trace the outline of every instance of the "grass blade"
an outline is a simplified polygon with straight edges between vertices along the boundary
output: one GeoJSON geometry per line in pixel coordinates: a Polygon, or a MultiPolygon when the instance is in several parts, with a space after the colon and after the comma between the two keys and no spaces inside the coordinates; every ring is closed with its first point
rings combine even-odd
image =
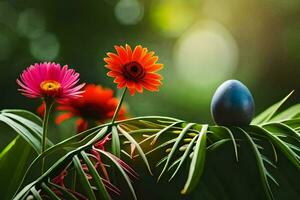
{"type": "Polygon", "coordinates": [[[253,151],[255,155],[256,161],[257,159],[257,164],[259,172],[261,179],[262,184],[265,192],[268,199],[273,200],[274,198],[273,194],[268,181],[267,175],[267,171],[264,165],[262,156],[257,148],[255,143],[251,137],[246,131],[241,128],[238,128],[245,136],[249,142],[250,146],[251,146],[253,151]]]}
{"type": "Polygon", "coordinates": [[[127,184],[133,196],[133,199],[136,200],[137,200],[137,198],[130,179],[126,173],[117,161],[113,158],[111,154],[102,150],[98,149],[96,150],[98,151],[110,160],[111,160],[113,164],[117,167],[118,171],[120,172],[127,184]]]}
{"type": "Polygon", "coordinates": [[[45,183],[41,183],[43,184],[41,185],[45,192],[46,193],[48,194],[51,200],[60,200],[60,198],[48,187],[45,183]]]}
{"type": "Polygon", "coordinates": [[[121,153],[120,146],[120,140],[118,131],[116,126],[112,126],[112,152],[115,156],[120,157],[120,151],[121,153]]]}
{"type": "Polygon", "coordinates": [[[261,124],[268,121],[275,115],[278,110],[287,99],[292,95],[294,91],[292,91],[284,98],[280,101],[276,103],[270,107],[266,110],[256,117],[255,117],[251,123],[251,124],[256,125],[261,124]]]}
{"type": "Polygon", "coordinates": [[[190,128],[196,124],[194,123],[190,123],[188,124],[187,124],[176,139],[176,141],[174,145],[173,145],[171,150],[169,154],[166,162],[163,169],[162,170],[158,178],[158,182],[162,176],[167,169],[169,164],[170,163],[172,158],[176,151],[180,143],[190,128]]]}
{"type": "Polygon", "coordinates": [[[86,191],[87,197],[91,200],[96,200],[96,198],[92,188],[86,176],[79,159],[77,155],[73,157],[73,161],[74,167],[76,170],[80,181],[82,185],[84,190],[86,191]]]}
{"type": "Polygon", "coordinates": [[[156,132],[156,136],[155,136],[150,144],[152,145],[156,143],[157,140],[162,134],[170,129],[175,126],[179,124],[180,123],[182,122],[175,122],[170,125],[164,128],[157,133],[156,132]]]}
{"type": "Polygon", "coordinates": [[[181,158],[180,157],[180,162],[177,167],[173,174],[169,180],[170,181],[174,178],[177,173],[182,165],[183,165],[184,161],[188,158],[189,154],[192,149],[192,147],[193,147],[196,140],[198,136],[199,135],[195,136],[192,140],[188,145],[188,146],[185,151],[181,158]]]}
{"type": "Polygon", "coordinates": [[[183,189],[181,190],[181,194],[187,194],[191,192],[196,186],[200,180],[201,177],[203,173],[205,161],[206,153],[206,134],[208,127],[208,125],[203,125],[198,137],[190,166],[187,180],[185,184],[183,189]]]}
{"type": "Polygon", "coordinates": [[[87,165],[90,173],[94,180],[96,185],[95,185],[98,190],[100,193],[101,199],[108,200],[110,199],[110,197],[102,181],[100,176],[95,168],[93,164],[88,157],[88,156],[83,150],[81,153],[83,159],[87,165]]]}
{"type": "Polygon", "coordinates": [[[118,129],[127,139],[129,141],[134,145],[138,152],[141,157],[146,165],[151,175],[152,175],[152,172],[150,166],[146,157],[145,154],[140,146],[136,140],[128,133],[119,126],[118,125],[118,129]]]}
{"type": "Polygon", "coordinates": [[[35,188],[36,187],[32,187],[30,190],[35,198],[35,199],[40,200],[42,200],[42,198],[39,193],[35,188]]]}

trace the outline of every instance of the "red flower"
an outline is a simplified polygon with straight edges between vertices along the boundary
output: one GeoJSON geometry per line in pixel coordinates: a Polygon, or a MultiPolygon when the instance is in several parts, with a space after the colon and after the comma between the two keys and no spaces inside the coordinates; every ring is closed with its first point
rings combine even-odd
{"type": "Polygon", "coordinates": [[[118,88],[128,87],[131,95],[135,95],[135,91],[142,93],[144,88],[150,91],[158,91],[158,87],[162,85],[161,81],[163,76],[155,73],[163,68],[163,64],[155,63],[158,61],[158,57],[154,56],[154,52],[148,52],[148,48],[144,48],[140,45],[136,46],[133,51],[129,45],[126,45],[126,47],[120,46],[114,46],[118,54],[112,53],[107,53],[108,57],[104,58],[104,61],[108,64],[104,66],[110,70],[107,75],[114,78],[114,82],[117,83],[118,88]]]}
{"type": "MultiPolygon", "coordinates": [[[[105,88],[99,85],[87,84],[84,89],[86,91],[81,95],[83,96],[76,99],[72,99],[57,106],[55,110],[63,111],[63,113],[58,116],[55,121],[58,125],[64,121],[73,117],[79,117],[76,122],[78,132],[82,132],[88,128],[88,121],[90,121],[102,123],[112,118],[115,110],[118,104],[118,99],[114,97],[113,90],[105,88]]],[[[124,119],[126,112],[124,107],[122,107],[118,115],[118,119],[124,119]]],[[[45,107],[43,103],[37,110],[38,114],[43,117],[45,107]]]]}

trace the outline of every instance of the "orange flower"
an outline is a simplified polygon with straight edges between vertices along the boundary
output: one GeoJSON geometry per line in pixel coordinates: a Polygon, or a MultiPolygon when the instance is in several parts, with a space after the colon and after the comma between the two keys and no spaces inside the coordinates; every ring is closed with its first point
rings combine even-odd
{"type": "Polygon", "coordinates": [[[144,48],[140,45],[136,46],[133,51],[130,46],[126,44],[125,48],[122,46],[114,46],[118,54],[112,53],[107,53],[108,57],[104,58],[105,63],[108,64],[104,66],[110,70],[107,75],[114,78],[114,82],[117,83],[117,88],[122,88],[127,87],[129,90],[132,97],[135,93],[135,91],[142,93],[144,88],[150,91],[158,91],[158,87],[162,85],[161,81],[163,76],[155,73],[163,68],[163,64],[155,63],[158,61],[158,57],[154,56],[154,52],[148,52],[148,48],[144,48]]]}
{"type": "MultiPolygon", "coordinates": [[[[106,121],[111,119],[117,106],[119,102],[117,98],[114,97],[113,90],[104,88],[99,85],[87,84],[84,89],[86,91],[81,95],[83,96],[76,99],[72,99],[62,104],[59,104],[55,110],[64,111],[62,114],[58,115],[55,121],[58,125],[64,121],[73,117],[79,117],[76,122],[78,132],[82,132],[88,128],[88,122],[97,122],[102,123],[106,121]]],[[[124,106],[120,110],[118,119],[124,119],[126,112],[124,106]]],[[[42,116],[44,112],[44,103],[38,108],[37,112],[42,116]]]]}

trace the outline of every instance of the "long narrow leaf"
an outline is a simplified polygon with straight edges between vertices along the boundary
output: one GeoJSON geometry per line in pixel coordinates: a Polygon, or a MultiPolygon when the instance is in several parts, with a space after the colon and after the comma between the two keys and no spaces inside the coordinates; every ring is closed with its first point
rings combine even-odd
{"type": "Polygon", "coordinates": [[[152,176],[152,172],[150,166],[146,157],[145,154],[140,146],[136,140],[129,134],[119,126],[118,125],[118,129],[127,139],[129,141],[134,145],[138,152],[141,157],[146,165],[148,169],[148,170],[152,176]]]}
{"type": "Polygon", "coordinates": [[[287,99],[291,96],[294,91],[293,91],[290,93],[284,98],[280,101],[276,103],[263,112],[252,120],[251,124],[256,125],[261,124],[268,121],[275,115],[278,110],[287,99]]]}
{"type": "Polygon", "coordinates": [[[120,165],[109,153],[99,149],[96,150],[98,151],[106,157],[111,160],[114,165],[115,166],[116,166],[118,170],[121,174],[126,182],[133,196],[133,199],[136,200],[137,200],[137,198],[130,179],[127,175],[126,173],[120,165]]]}
{"type": "Polygon", "coordinates": [[[42,200],[42,198],[39,193],[35,188],[36,187],[33,187],[30,189],[33,195],[36,200],[42,200]]]}
{"type": "Polygon", "coordinates": [[[92,163],[85,152],[83,151],[81,151],[81,154],[83,159],[87,165],[90,173],[94,180],[96,185],[95,185],[101,196],[101,199],[108,200],[110,199],[110,197],[102,181],[100,176],[92,163]]]}
{"type": "Polygon", "coordinates": [[[255,157],[257,161],[257,164],[259,172],[261,179],[262,184],[265,192],[268,199],[273,200],[274,198],[273,194],[268,181],[267,175],[267,171],[264,165],[262,156],[261,155],[255,143],[251,137],[246,131],[241,128],[238,128],[245,136],[249,142],[250,146],[251,146],[254,153],[255,157]]]}
{"type": "Polygon", "coordinates": [[[7,117],[1,114],[0,115],[0,121],[2,121],[8,125],[13,129],[25,140],[32,146],[37,153],[41,152],[40,151],[41,144],[39,140],[33,135],[32,136],[31,132],[21,125],[7,117]]]}
{"type": "Polygon", "coordinates": [[[206,132],[208,128],[208,125],[203,125],[198,137],[190,166],[187,180],[185,184],[183,189],[181,191],[182,194],[187,194],[191,192],[197,185],[198,184],[203,173],[205,161],[206,153],[206,132]]]}
{"type": "Polygon", "coordinates": [[[168,153],[168,158],[158,178],[158,182],[162,176],[167,169],[169,164],[170,163],[172,158],[176,151],[180,143],[190,128],[196,124],[194,123],[188,123],[190,124],[186,125],[177,138],[175,144],[173,145],[171,150],[169,154],[168,153]]]}
{"type": "Polygon", "coordinates": [[[181,156],[180,161],[180,162],[177,167],[173,174],[169,180],[169,181],[172,180],[179,170],[181,166],[182,166],[184,162],[188,157],[190,153],[190,152],[192,149],[196,140],[199,135],[198,135],[196,136],[192,139],[192,140],[188,145],[188,146],[185,151],[183,155],[181,156]]]}
{"type": "Polygon", "coordinates": [[[83,169],[79,159],[78,156],[74,156],[73,159],[73,163],[78,175],[80,181],[83,188],[86,192],[87,195],[90,200],[96,200],[96,197],[93,191],[92,187],[89,182],[85,173],[83,169]]]}
{"type": "Polygon", "coordinates": [[[43,185],[41,185],[44,190],[46,193],[47,194],[48,194],[51,199],[52,200],[60,200],[58,196],[44,183],[41,184],[43,185]]]}
{"type": "Polygon", "coordinates": [[[112,126],[112,145],[111,143],[112,147],[112,153],[118,157],[120,157],[120,151],[121,153],[120,147],[120,143],[119,134],[116,126],[112,126]]]}

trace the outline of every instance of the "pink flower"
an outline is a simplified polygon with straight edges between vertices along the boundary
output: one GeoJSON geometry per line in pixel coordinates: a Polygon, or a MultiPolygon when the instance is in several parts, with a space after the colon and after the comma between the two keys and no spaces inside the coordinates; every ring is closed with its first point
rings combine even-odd
{"type": "Polygon", "coordinates": [[[84,87],[85,84],[81,84],[76,86],[79,80],[79,73],[77,73],[72,69],[68,69],[68,65],[65,65],[61,68],[60,64],[52,63],[48,62],[44,62],[39,64],[37,63],[28,67],[27,69],[22,72],[19,79],[17,79],[17,82],[20,87],[19,91],[21,91],[24,96],[31,98],[43,98],[48,97],[53,98],[60,102],[70,99],[80,97],[83,91],[79,91],[84,87]]]}

